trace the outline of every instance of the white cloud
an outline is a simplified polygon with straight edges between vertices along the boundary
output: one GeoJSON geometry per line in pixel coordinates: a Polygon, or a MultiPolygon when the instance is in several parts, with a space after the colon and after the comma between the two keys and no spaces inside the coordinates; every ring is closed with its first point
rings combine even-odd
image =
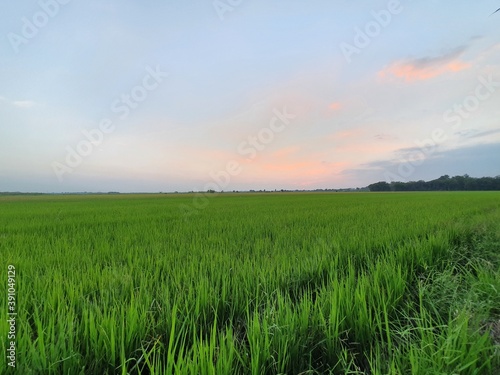
{"type": "Polygon", "coordinates": [[[22,108],[30,108],[35,106],[36,104],[34,101],[26,100],[22,101],[13,101],[11,104],[17,107],[22,108]]]}
{"type": "Polygon", "coordinates": [[[10,100],[2,96],[0,96],[0,102],[4,102],[10,105],[12,105],[19,108],[26,109],[31,108],[37,105],[37,103],[33,101],[29,100],[10,100]]]}

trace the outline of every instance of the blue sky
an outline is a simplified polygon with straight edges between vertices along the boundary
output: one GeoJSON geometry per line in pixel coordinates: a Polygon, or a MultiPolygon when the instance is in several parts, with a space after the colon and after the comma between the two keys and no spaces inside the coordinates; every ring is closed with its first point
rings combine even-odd
{"type": "Polygon", "coordinates": [[[365,186],[377,181],[432,179],[444,174],[500,175],[500,13],[489,15],[500,6],[500,1],[403,0],[381,1],[282,1],[270,0],[120,1],[42,0],[1,3],[0,11],[0,191],[49,192],[102,191],[143,192],[204,190],[211,185],[223,190],[264,189],[309,189],[365,186]]]}

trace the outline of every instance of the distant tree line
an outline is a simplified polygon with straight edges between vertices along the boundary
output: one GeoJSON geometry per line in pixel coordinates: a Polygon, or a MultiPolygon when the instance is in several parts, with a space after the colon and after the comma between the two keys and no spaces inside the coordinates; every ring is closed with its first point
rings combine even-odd
{"type": "Polygon", "coordinates": [[[404,182],[398,182],[394,181],[390,183],[382,181],[369,185],[368,188],[371,192],[377,191],[477,191],[500,190],[500,176],[475,178],[474,178],[467,175],[451,177],[447,175],[442,176],[437,179],[425,182],[424,180],[404,182]]]}

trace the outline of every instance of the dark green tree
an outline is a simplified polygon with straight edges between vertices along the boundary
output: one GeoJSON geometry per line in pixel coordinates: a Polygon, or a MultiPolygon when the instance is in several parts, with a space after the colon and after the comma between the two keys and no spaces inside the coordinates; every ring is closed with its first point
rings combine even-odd
{"type": "Polygon", "coordinates": [[[375,183],[368,186],[369,190],[372,191],[391,191],[391,187],[388,183],[384,181],[380,181],[380,182],[375,183]]]}

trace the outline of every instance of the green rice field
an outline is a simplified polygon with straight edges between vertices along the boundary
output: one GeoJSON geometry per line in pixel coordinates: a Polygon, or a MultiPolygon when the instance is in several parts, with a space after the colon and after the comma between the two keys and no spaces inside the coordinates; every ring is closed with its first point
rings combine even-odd
{"type": "Polygon", "coordinates": [[[202,208],[193,207],[193,194],[130,195],[0,196],[0,246],[2,283],[0,299],[0,374],[215,374],[500,374],[500,192],[428,192],[424,193],[228,193],[210,195],[202,208]],[[11,328],[8,306],[15,306],[15,338],[10,341],[11,328]],[[9,366],[9,347],[15,341],[16,369],[9,366]],[[15,298],[8,299],[9,284],[15,284],[15,298]],[[8,283],[8,270],[15,270],[15,276],[8,283]]]}

